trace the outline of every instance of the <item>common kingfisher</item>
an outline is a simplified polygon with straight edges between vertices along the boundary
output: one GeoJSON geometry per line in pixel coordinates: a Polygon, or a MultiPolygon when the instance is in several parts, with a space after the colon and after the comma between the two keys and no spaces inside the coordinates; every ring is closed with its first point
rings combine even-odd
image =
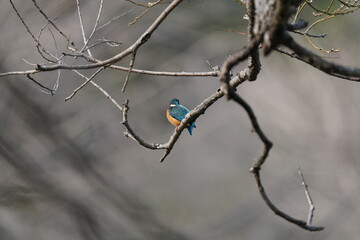
{"type": "MultiPolygon", "coordinates": [[[[177,128],[185,117],[188,112],[189,114],[189,110],[187,108],[180,104],[179,100],[175,98],[171,100],[169,107],[166,112],[166,115],[169,122],[177,128]]],[[[196,128],[195,123],[196,122],[192,122],[188,127],[189,134],[192,135],[192,129],[195,128],[196,128]]]]}

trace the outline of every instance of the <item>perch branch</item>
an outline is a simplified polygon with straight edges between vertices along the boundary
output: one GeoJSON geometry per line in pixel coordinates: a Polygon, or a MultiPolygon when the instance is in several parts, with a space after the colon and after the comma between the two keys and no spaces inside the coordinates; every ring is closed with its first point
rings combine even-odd
{"type": "MultiPolygon", "coordinates": [[[[139,136],[135,132],[131,127],[128,121],[127,111],[129,110],[128,101],[126,101],[121,109],[123,113],[123,119],[121,123],[125,126],[126,130],[124,135],[134,140],[143,146],[149,149],[158,150],[164,150],[164,153],[159,162],[163,162],[170,153],[174,146],[180,136],[181,132],[192,122],[196,120],[201,114],[204,114],[207,109],[215,102],[225,95],[225,90],[223,86],[218,89],[210,96],[188,113],[179,126],[175,130],[168,142],[164,143],[150,143],[144,140],[139,136]]],[[[237,76],[233,77],[229,84],[233,89],[249,78],[246,74],[247,70],[245,70],[240,72],[237,76]]]]}

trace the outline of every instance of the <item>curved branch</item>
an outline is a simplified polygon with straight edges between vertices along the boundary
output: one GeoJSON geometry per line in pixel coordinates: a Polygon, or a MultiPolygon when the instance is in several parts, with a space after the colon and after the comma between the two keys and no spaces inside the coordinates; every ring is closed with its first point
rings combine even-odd
{"type": "MultiPolygon", "coordinates": [[[[164,143],[150,143],[142,139],[131,127],[128,121],[127,113],[129,109],[128,100],[124,103],[123,107],[120,109],[123,113],[123,119],[121,123],[125,126],[126,130],[124,134],[125,136],[130,138],[137,142],[141,145],[149,149],[156,150],[165,150],[164,155],[161,157],[160,162],[163,162],[170,153],[181,134],[184,129],[192,122],[196,120],[200,115],[204,114],[207,109],[214,103],[225,95],[225,90],[224,85],[218,89],[210,96],[188,113],[179,126],[175,130],[171,136],[168,142],[164,143]]],[[[236,88],[240,84],[248,79],[247,69],[242,71],[229,82],[229,83],[232,88],[236,88]]]]}
{"type": "Polygon", "coordinates": [[[230,73],[233,67],[242,61],[243,61],[248,58],[253,51],[257,49],[262,39],[262,36],[257,36],[252,40],[251,40],[247,46],[243,48],[240,52],[236,53],[227,59],[223,64],[221,68],[220,75],[220,81],[224,83],[224,86],[225,94],[229,96],[228,93],[235,90],[231,87],[230,80],[230,73]]]}
{"type": "Polygon", "coordinates": [[[261,195],[265,202],[268,206],[274,213],[287,221],[292,223],[306,230],[311,231],[319,231],[324,230],[324,227],[319,227],[311,225],[308,225],[307,222],[293,218],[277,208],[270,200],[267,195],[261,181],[260,176],[260,169],[252,169],[252,173],[254,174],[259,191],[261,195]]]}
{"type": "Polygon", "coordinates": [[[129,124],[127,115],[129,108],[128,103],[129,105],[129,100],[126,100],[121,109],[120,110],[122,111],[123,115],[123,119],[121,123],[126,127],[126,132],[124,132],[125,137],[129,137],[136,141],[141,145],[149,149],[154,149],[152,150],[159,149],[163,149],[166,147],[162,146],[164,144],[150,143],[149,143],[141,139],[141,137],[136,134],[129,124]]]}
{"type": "Polygon", "coordinates": [[[279,209],[273,204],[267,195],[261,181],[260,174],[261,167],[264,163],[268,156],[271,149],[273,145],[271,141],[267,137],[262,130],[252,109],[248,103],[244,100],[237,94],[231,90],[230,94],[230,98],[235,101],[241,106],[242,106],[247,113],[251,122],[253,129],[262,141],[264,145],[263,151],[262,153],[253,164],[252,168],[250,170],[254,175],[260,194],[263,199],[268,206],[274,213],[287,221],[292,223],[300,227],[309,231],[320,231],[324,229],[324,227],[320,227],[311,225],[311,221],[306,222],[292,217],[279,209]]]}
{"type": "Polygon", "coordinates": [[[284,33],[283,38],[283,44],[290,49],[297,55],[299,59],[324,72],[331,75],[352,81],[360,82],[360,68],[352,67],[348,67],[338,64],[330,62],[324,59],[310,51],[304,48],[295,41],[288,33],[284,33]]]}
{"type": "MultiPolygon", "coordinates": [[[[249,24],[250,28],[248,30],[249,34],[248,45],[239,52],[233,55],[222,64],[220,75],[220,80],[223,84],[224,89],[228,99],[231,99],[238,103],[247,113],[252,125],[254,131],[258,136],[264,145],[262,153],[256,160],[250,170],[254,175],[260,194],[267,205],[275,214],[288,221],[295,224],[300,227],[310,231],[319,231],[325,228],[313,226],[301,220],[295,219],[279,209],[271,202],[266,193],[260,178],[260,170],[268,156],[273,144],[267,137],[262,130],[258,122],[255,114],[249,104],[236,93],[234,88],[229,84],[230,72],[234,66],[250,57],[249,63],[254,62],[254,64],[259,64],[257,68],[248,67],[249,74],[255,81],[260,69],[260,64],[257,53],[259,44],[262,42],[262,35],[253,36],[251,27],[253,19],[249,18],[249,24]]],[[[248,11],[250,16],[254,14],[254,2],[250,0],[248,3],[248,11]]]]}

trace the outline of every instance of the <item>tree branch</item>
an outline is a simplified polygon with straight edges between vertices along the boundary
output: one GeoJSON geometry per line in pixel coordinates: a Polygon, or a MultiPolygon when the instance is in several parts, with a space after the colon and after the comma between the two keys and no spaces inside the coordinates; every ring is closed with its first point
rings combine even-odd
{"type": "MultiPolygon", "coordinates": [[[[249,41],[248,45],[239,52],[233,55],[222,64],[220,75],[220,80],[223,84],[224,89],[228,99],[231,99],[238,103],[247,113],[254,131],[258,136],[264,145],[262,153],[255,161],[251,169],[250,170],[254,175],[260,194],[267,205],[275,214],[286,220],[299,226],[300,227],[310,231],[319,231],[325,229],[321,227],[312,226],[303,221],[295,219],[277,208],[269,199],[262,184],[260,176],[260,170],[268,156],[273,144],[267,137],[262,130],[258,122],[255,114],[249,104],[236,93],[234,88],[229,84],[230,73],[232,68],[249,57],[251,57],[250,63],[254,61],[254,64],[258,64],[258,68],[248,67],[249,74],[255,81],[260,69],[260,65],[257,53],[259,44],[262,42],[262,35],[253,36],[251,27],[248,28],[249,36],[248,41],[249,41]]],[[[248,3],[248,14],[250,15],[254,14],[254,2],[251,0],[248,3]]],[[[253,26],[254,18],[249,18],[249,25],[253,26]]],[[[269,52],[272,49],[268,49],[269,52]]]]}
{"type": "Polygon", "coordinates": [[[58,69],[66,69],[70,70],[77,69],[90,69],[105,66],[105,67],[121,60],[130,54],[137,51],[140,47],[150,39],[151,35],[160,25],[175,8],[179,4],[184,0],[173,0],[169,5],[159,16],[149,27],[132,45],[120,53],[112,57],[102,61],[96,63],[80,65],[68,65],[64,64],[46,65],[37,65],[37,68],[42,71],[50,71],[58,69]]]}
{"type": "Polygon", "coordinates": [[[104,68],[105,67],[102,67],[100,68],[88,78],[86,78],[86,81],[77,88],[74,90],[72,94],[65,98],[65,101],[67,101],[71,99],[73,97],[74,97],[77,92],[87,85],[87,83],[88,83],[93,80],[94,77],[101,72],[104,68]]]}
{"type": "Polygon", "coordinates": [[[347,80],[359,82],[360,80],[360,68],[352,67],[348,67],[338,64],[330,62],[324,59],[310,51],[304,48],[295,41],[289,34],[284,32],[283,37],[283,44],[290,49],[297,55],[299,59],[324,72],[333,76],[339,77],[347,80]]]}
{"type": "Polygon", "coordinates": [[[306,185],[305,179],[302,172],[300,167],[298,167],[298,172],[300,176],[302,181],[302,185],[304,186],[306,196],[308,201],[309,207],[309,212],[307,221],[307,225],[312,225],[313,216],[314,216],[315,207],[309,191],[308,188],[307,183],[306,185]]]}
{"type": "MultiPolygon", "coordinates": [[[[175,130],[168,142],[164,143],[150,143],[144,140],[139,136],[135,132],[131,127],[128,121],[127,113],[129,109],[127,100],[121,109],[123,113],[123,119],[121,123],[125,126],[126,130],[124,135],[134,140],[143,146],[149,149],[156,150],[160,150],[164,149],[164,155],[161,157],[160,162],[163,162],[170,153],[178,139],[181,133],[189,124],[197,119],[200,115],[204,114],[207,109],[215,102],[221,98],[225,95],[225,90],[224,85],[218,89],[210,96],[188,113],[179,126],[175,130]]],[[[247,73],[246,75],[247,70],[242,71],[229,82],[230,88],[235,88],[243,82],[248,79],[247,73]]]]}

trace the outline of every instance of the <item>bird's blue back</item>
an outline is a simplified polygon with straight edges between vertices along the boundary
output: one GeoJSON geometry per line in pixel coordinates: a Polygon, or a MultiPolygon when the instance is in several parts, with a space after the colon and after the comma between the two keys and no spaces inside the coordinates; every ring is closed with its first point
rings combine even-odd
{"type": "Polygon", "coordinates": [[[186,114],[190,111],[188,109],[181,105],[176,105],[178,106],[170,107],[169,112],[171,116],[179,121],[181,121],[185,118],[186,114]]]}
{"type": "MultiPolygon", "coordinates": [[[[179,121],[182,121],[185,117],[188,112],[189,114],[189,110],[187,108],[180,104],[178,99],[174,99],[169,103],[172,105],[176,105],[169,108],[169,113],[171,116],[172,117],[179,121]]],[[[195,122],[192,122],[190,126],[188,128],[189,134],[192,135],[192,130],[195,126],[196,128],[195,122]]]]}

